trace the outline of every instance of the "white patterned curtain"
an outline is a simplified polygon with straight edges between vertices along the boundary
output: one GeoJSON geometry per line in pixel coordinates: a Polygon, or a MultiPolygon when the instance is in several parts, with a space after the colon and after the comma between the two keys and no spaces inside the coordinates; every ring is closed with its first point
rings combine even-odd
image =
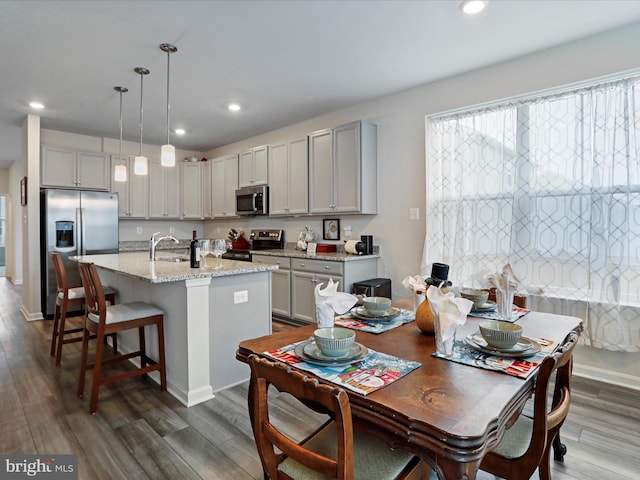
{"type": "Polygon", "coordinates": [[[633,78],[562,93],[427,119],[427,222],[422,273],[428,274],[433,261],[450,264],[450,279],[462,286],[481,286],[484,275],[510,263],[526,287],[531,309],[578,316],[584,320],[587,344],[598,348],[640,353],[640,100],[636,95],[640,80],[633,78]]]}

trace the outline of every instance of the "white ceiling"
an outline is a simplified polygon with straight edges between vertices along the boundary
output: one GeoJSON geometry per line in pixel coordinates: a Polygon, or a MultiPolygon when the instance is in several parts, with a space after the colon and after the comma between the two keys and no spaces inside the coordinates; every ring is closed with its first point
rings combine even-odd
{"type": "Polygon", "coordinates": [[[144,80],[144,142],[159,145],[166,142],[166,81],[167,55],[158,48],[160,43],[174,43],[179,51],[171,56],[171,126],[187,129],[185,137],[172,136],[172,143],[182,149],[203,151],[367,100],[607,30],[640,21],[640,0],[492,0],[477,17],[465,17],[458,11],[458,0],[390,1],[381,0],[187,1],[10,1],[0,1],[0,39],[4,48],[0,54],[0,169],[20,157],[21,128],[31,100],[41,100],[47,108],[40,112],[42,128],[117,139],[119,130],[119,98],[113,87],[120,84],[130,89],[124,96],[124,139],[139,142],[140,77],[133,69],[142,65],[152,71],[144,80]],[[225,107],[232,100],[244,105],[242,112],[230,113],[225,107]]]}

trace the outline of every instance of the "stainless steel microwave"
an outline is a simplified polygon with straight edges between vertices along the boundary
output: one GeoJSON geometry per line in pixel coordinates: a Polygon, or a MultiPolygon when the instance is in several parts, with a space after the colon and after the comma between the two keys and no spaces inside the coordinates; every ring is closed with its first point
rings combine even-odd
{"type": "Polygon", "coordinates": [[[264,185],[258,186],[244,187],[236,190],[236,215],[268,215],[268,186],[264,185]]]}

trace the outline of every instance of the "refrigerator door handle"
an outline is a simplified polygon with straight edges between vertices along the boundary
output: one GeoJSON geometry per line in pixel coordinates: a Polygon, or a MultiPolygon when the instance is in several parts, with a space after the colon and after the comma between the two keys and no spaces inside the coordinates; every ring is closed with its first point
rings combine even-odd
{"type": "Polygon", "coordinates": [[[85,255],[86,253],[84,242],[85,234],[85,209],[83,208],[76,209],[77,231],[77,249],[79,255],[85,255]]]}

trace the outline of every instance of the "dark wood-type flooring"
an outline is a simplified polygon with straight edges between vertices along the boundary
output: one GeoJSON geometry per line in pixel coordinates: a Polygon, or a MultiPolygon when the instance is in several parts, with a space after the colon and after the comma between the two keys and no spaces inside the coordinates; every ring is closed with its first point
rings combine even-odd
{"type": "MultiPolygon", "coordinates": [[[[6,278],[0,278],[0,454],[53,454],[74,453],[79,456],[79,479],[248,479],[263,480],[262,470],[254,444],[246,408],[247,383],[216,394],[215,399],[190,408],[184,407],[168,393],[161,393],[154,382],[138,378],[105,386],[101,393],[98,414],[89,416],[87,399],[78,399],[75,394],[79,357],[79,343],[65,345],[61,368],[56,368],[49,352],[51,321],[26,322],[20,312],[20,287],[13,286],[6,278]]],[[[564,463],[554,463],[553,472],[555,480],[608,480],[637,479],[640,469],[640,393],[613,387],[603,387],[575,378],[573,403],[562,433],[568,452],[564,463]]],[[[315,419],[303,414],[295,404],[282,396],[272,408],[282,423],[292,434],[302,436],[314,425],[315,419]]],[[[481,471],[477,477],[481,480],[495,479],[481,471]]],[[[277,323],[273,330],[291,327],[277,323]]]]}

